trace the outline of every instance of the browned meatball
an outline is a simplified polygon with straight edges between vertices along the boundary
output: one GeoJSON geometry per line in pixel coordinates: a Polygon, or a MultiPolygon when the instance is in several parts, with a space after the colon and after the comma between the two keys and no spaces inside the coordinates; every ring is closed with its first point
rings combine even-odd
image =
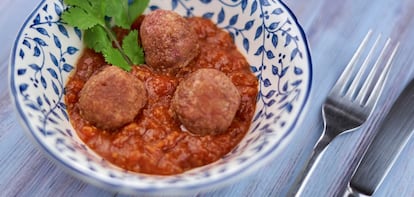
{"type": "Polygon", "coordinates": [[[169,72],[177,70],[177,69],[185,66],[198,55],[199,49],[198,38],[194,30],[186,19],[172,11],[162,10],[157,10],[148,14],[143,20],[140,29],[140,36],[145,55],[145,60],[148,65],[158,71],[169,72]]]}
{"type": "Polygon", "coordinates": [[[98,73],[92,76],[85,84],[82,90],[81,90],[78,104],[82,117],[98,127],[104,129],[110,130],[118,128],[134,120],[135,116],[139,113],[140,109],[144,106],[147,100],[147,95],[144,83],[132,75],[115,66],[108,66],[98,73]]]}
{"type": "Polygon", "coordinates": [[[178,118],[187,130],[195,134],[203,135],[214,134],[212,135],[219,134],[227,130],[231,124],[239,107],[241,101],[241,97],[237,89],[229,77],[228,77],[222,72],[215,69],[199,69],[191,74],[179,84],[172,100],[172,108],[175,112],[178,118]]]}

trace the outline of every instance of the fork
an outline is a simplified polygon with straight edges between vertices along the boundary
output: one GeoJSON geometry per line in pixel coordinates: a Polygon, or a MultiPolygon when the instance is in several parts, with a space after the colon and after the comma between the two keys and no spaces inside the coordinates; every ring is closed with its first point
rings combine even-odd
{"type": "Polygon", "coordinates": [[[294,196],[299,194],[301,187],[310,173],[310,171],[322,152],[323,152],[331,141],[337,136],[343,133],[354,131],[364,123],[370,117],[382,91],[391,66],[392,61],[398,49],[399,43],[394,47],[391,54],[386,58],[391,39],[388,38],[377,58],[374,63],[373,57],[379,49],[377,49],[381,35],[378,36],[362,63],[361,55],[363,55],[366,47],[372,35],[371,29],[365,37],[343,72],[329,93],[322,107],[322,112],[324,123],[324,129],[321,136],[314,147],[311,156],[288,192],[288,196],[294,196]],[[354,74],[356,67],[361,64],[360,69],[354,74]],[[372,69],[369,73],[365,73],[373,63],[372,69]],[[379,66],[385,63],[384,67],[379,66]],[[379,72],[382,67],[382,72],[379,72]]]}

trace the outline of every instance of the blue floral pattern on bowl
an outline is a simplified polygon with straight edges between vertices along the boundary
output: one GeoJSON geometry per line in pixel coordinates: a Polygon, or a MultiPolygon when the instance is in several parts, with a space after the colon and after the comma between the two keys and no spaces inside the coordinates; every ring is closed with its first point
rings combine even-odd
{"type": "Polygon", "coordinates": [[[56,161],[72,173],[83,179],[104,187],[129,193],[159,194],[173,192],[177,194],[193,192],[213,188],[238,179],[240,175],[246,174],[258,168],[282,151],[306,107],[311,85],[312,70],[310,56],[306,38],[295,17],[283,2],[276,0],[189,0],[151,1],[148,10],[163,9],[173,10],[185,16],[201,16],[210,19],[231,34],[240,50],[248,59],[252,70],[259,80],[259,92],[256,110],[249,132],[238,146],[226,156],[215,163],[173,176],[152,176],[125,171],[103,160],[84,144],[78,137],[70,123],[64,100],[66,82],[82,50],[82,32],[61,22],[60,15],[66,7],[61,0],[43,0],[26,21],[19,33],[12,51],[9,74],[12,97],[19,115],[31,138],[56,161]]]}

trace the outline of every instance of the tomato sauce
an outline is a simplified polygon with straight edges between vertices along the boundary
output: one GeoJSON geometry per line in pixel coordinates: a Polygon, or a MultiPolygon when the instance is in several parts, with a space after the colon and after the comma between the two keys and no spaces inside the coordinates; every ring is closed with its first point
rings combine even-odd
{"type": "Polygon", "coordinates": [[[197,167],[209,164],[221,158],[235,147],[245,135],[249,127],[255,109],[258,83],[256,78],[250,70],[248,62],[238,51],[230,35],[216,27],[211,21],[197,17],[187,18],[198,34],[201,52],[187,67],[183,68],[175,75],[155,73],[145,66],[134,66],[131,73],[145,83],[148,95],[148,101],[146,105],[134,121],[114,131],[108,131],[97,128],[81,117],[77,104],[80,91],[89,77],[101,70],[106,64],[101,54],[96,53],[89,49],[84,50],[76,66],[76,70],[69,80],[66,86],[66,102],[71,122],[80,138],[92,149],[108,161],[126,170],[142,173],[164,175],[178,174],[197,167]],[[200,68],[214,68],[222,71],[229,77],[238,89],[241,95],[241,104],[235,117],[229,129],[221,135],[215,135],[197,136],[183,130],[179,121],[169,107],[177,85],[190,73],[200,68]]]}

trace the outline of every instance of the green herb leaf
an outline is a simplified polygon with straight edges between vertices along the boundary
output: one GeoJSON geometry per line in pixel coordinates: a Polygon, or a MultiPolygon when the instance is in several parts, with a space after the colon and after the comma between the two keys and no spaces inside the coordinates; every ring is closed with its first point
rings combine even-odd
{"type": "Polygon", "coordinates": [[[103,51],[103,55],[106,61],[123,69],[126,71],[130,71],[131,70],[131,66],[126,60],[124,57],[124,55],[118,50],[114,48],[108,48],[103,51]]]}
{"type": "Polygon", "coordinates": [[[144,62],[144,54],[143,50],[138,44],[138,31],[134,30],[133,29],[123,40],[123,44],[122,46],[123,50],[133,64],[137,65],[145,63],[144,62]]]}
{"type": "Polygon", "coordinates": [[[88,48],[94,49],[97,52],[102,52],[106,49],[108,48],[112,48],[112,43],[105,30],[100,26],[95,26],[92,28],[84,31],[84,41],[88,48]]]}
{"type": "Polygon", "coordinates": [[[139,46],[138,39],[138,31],[132,31],[124,38],[122,47],[114,34],[111,24],[121,27],[125,29],[130,29],[130,27],[134,21],[145,9],[148,6],[149,0],[135,0],[129,5],[127,0],[64,0],[64,2],[69,8],[63,13],[62,18],[63,21],[72,26],[78,27],[79,29],[84,30],[84,37],[83,39],[87,47],[88,47],[102,53],[107,63],[117,66],[127,71],[131,70],[131,65],[138,65],[144,63],[144,56],[142,47],[139,46]]]}
{"type": "Polygon", "coordinates": [[[95,17],[90,15],[89,13],[82,9],[78,7],[72,7],[67,10],[67,11],[63,13],[62,18],[63,21],[72,26],[78,27],[78,28],[83,30],[88,29],[94,26],[99,24],[102,25],[102,21],[99,19],[95,17]]]}
{"type": "MultiPolygon", "coordinates": [[[[64,3],[69,6],[73,6],[78,7],[85,10],[86,12],[90,12],[95,9],[94,8],[91,3],[90,0],[64,0],[64,3]]],[[[97,6],[96,3],[95,6],[97,6]]]]}
{"type": "Polygon", "coordinates": [[[112,17],[113,21],[115,25],[121,27],[125,29],[129,29],[131,24],[128,14],[128,1],[126,0],[118,1],[120,0],[109,0],[105,1],[107,2],[106,14],[108,17],[112,17]]]}
{"type": "Polygon", "coordinates": [[[133,0],[133,1],[129,6],[129,19],[131,20],[131,24],[137,17],[143,14],[144,10],[148,7],[149,1],[150,0],[133,0]]]}

